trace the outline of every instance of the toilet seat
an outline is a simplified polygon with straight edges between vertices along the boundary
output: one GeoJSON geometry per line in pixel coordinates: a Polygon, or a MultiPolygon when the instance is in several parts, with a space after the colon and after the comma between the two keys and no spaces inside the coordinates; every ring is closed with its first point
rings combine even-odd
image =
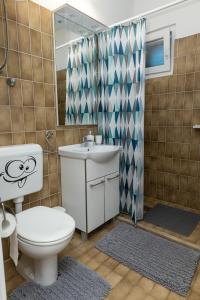
{"type": "Polygon", "coordinates": [[[22,237],[18,234],[18,240],[22,241],[24,243],[34,246],[42,246],[40,247],[45,246],[43,247],[48,246],[49,246],[57,244],[62,242],[71,237],[74,231],[72,231],[71,234],[70,234],[66,236],[61,239],[49,242],[38,242],[26,239],[22,237]]]}
{"type": "Polygon", "coordinates": [[[75,223],[72,217],[67,214],[51,208],[42,206],[38,206],[24,211],[16,215],[17,219],[17,231],[19,240],[25,243],[32,245],[37,245],[42,246],[53,245],[63,241],[72,235],[75,229],[75,223]]]}

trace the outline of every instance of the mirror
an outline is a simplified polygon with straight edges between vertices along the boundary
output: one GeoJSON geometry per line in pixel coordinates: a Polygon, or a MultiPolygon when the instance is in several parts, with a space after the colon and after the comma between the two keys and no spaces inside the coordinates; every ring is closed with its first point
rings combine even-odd
{"type": "Polygon", "coordinates": [[[97,94],[95,91],[95,81],[97,78],[97,43],[96,34],[107,29],[107,27],[96,20],[86,15],[74,8],[68,5],[65,5],[54,13],[54,17],[55,59],[55,63],[57,90],[57,125],[83,125],[96,124],[96,120],[95,116],[97,107],[97,94]]]}

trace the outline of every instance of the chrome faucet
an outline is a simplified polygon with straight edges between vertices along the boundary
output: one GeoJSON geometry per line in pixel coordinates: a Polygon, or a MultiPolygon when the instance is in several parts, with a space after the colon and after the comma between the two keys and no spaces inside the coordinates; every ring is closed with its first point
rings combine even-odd
{"type": "Polygon", "coordinates": [[[94,146],[94,136],[93,136],[91,131],[89,131],[88,135],[84,136],[82,139],[82,145],[85,147],[90,147],[94,146]]]}

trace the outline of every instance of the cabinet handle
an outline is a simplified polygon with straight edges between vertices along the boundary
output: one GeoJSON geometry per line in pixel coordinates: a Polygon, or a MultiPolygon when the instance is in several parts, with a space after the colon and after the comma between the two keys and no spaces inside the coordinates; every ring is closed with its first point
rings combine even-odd
{"type": "Polygon", "coordinates": [[[95,184],[90,184],[90,186],[91,188],[99,185],[105,182],[105,180],[103,180],[95,184]]]}
{"type": "Polygon", "coordinates": [[[119,174],[113,177],[108,177],[107,180],[110,181],[119,177],[120,175],[119,174]]]}

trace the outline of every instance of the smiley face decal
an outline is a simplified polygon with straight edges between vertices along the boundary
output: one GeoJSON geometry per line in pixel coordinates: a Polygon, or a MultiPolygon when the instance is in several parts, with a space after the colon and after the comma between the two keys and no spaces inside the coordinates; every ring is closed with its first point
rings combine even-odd
{"type": "Polygon", "coordinates": [[[27,178],[36,172],[36,160],[34,157],[30,156],[25,161],[19,160],[12,160],[6,163],[5,168],[5,172],[3,172],[0,174],[6,182],[14,184],[15,183],[17,183],[19,188],[21,188],[26,184],[27,178]]]}

